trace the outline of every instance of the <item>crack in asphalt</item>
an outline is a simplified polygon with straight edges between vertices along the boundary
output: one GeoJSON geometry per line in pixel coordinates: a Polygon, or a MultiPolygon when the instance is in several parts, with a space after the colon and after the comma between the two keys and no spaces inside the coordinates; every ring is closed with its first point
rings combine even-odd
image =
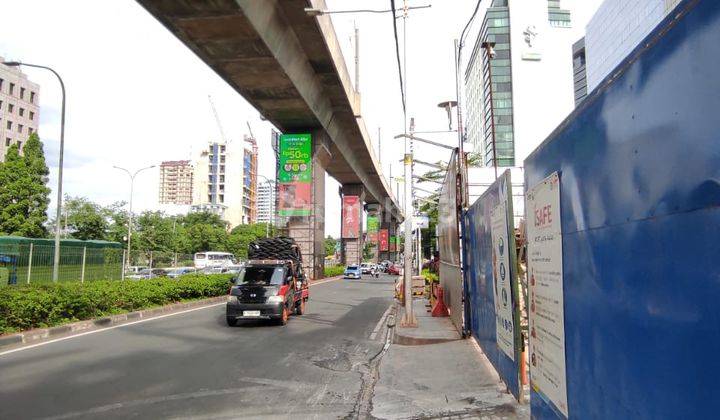
{"type": "Polygon", "coordinates": [[[361,371],[361,386],[356,403],[352,412],[350,412],[343,420],[353,420],[357,419],[366,420],[373,420],[377,419],[371,413],[373,408],[372,401],[374,394],[375,387],[380,377],[380,363],[383,357],[387,352],[392,342],[394,334],[396,308],[393,304],[393,309],[387,317],[386,322],[387,330],[385,336],[385,343],[380,351],[369,360],[361,371]]]}

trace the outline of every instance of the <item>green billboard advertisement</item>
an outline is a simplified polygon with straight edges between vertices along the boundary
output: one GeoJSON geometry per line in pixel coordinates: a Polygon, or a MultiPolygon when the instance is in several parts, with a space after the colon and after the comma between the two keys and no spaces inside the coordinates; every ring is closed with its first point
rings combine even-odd
{"type": "Polygon", "coordinates": [[[367,232],[372,233],[377,233],[379,226],[379,221],[378,217],[374,216],[368,216],[367,219],[367,232]]]}
{"type": "Polygon", "coordinates": [[[312,142],[311,134],[284,134],[280,136],[279,171],[278,175],[279,189],[279,202],[278,215],[283,216],[309,216],[312,212],[312,142]]]}

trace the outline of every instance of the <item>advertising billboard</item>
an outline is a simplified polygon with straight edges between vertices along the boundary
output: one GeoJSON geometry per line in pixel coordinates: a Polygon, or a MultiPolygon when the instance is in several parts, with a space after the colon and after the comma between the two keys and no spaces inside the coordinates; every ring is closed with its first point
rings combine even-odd
{"type": "Polygon", "coordinates": [[[377,243],[378,238],[379,220],[378,216],[367,216],[367,234],[368,240],[372,243],[377,243]]]}
{"type": "Polygon", "coordinates": [[[360,197],[353,195],[344,195],[342,199],[342,238],[359,238],[359,219],[361,215],[361,208],[360,197]]]}
{"type": "Polygon", "coordinates": [[[387,229],[381,229],[379,232],[379,251],[388,251],[389,249],[389,233],[387,229]]]}
{"type": "Polygon", "coordinates": [[[283,216],[310,216],[312,211],[312,143],[310,134],[282,134],[279,140],[280,151],[279,156],[278,188],[279,202],[278,215],[283,216]]]}
{"type": "Polygon", "coordinates": [[[397,248],[397,243],[398,237],[394,236],[390,236],[389,241],[389,251],[392,252],[396,252],[397,248]]]}

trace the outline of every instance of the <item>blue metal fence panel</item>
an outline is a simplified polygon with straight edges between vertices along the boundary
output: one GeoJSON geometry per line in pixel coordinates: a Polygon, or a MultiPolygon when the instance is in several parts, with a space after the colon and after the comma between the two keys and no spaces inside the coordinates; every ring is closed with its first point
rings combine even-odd
{"type": "MultiPolygon", "coordinates": [[[[718,383],[720,340],[720,258],[720,120],[715,116],[720,108],[720,2],[713,0],[683,1],[672,16],[668,17],[618,69],[623,71],[615,80],[598,90],[525,161],[526,188],[530,188],[556,170],[561,173],[566,362],[569,417],[580,419],[716,419],[720,410],[720,387],[718,383]]],[[[532,391],[531,406],[533,419],[553,419],[562,417],[532,391]]]]}
{"type": "MultiPolygon", "coordinates": [[[[470,315],[469,329],[501,378],[515,397],[520,400],[521,390],[519,375],[519,363],[521,355],[521,344],[516,340],[514,361],[498,348],[496,332],[496,319],[493,283],[491,212],[498,204],[500,199],[499,190],[510,191],[509,170],[493,184],[463,215],[463,270],[466,288],[466,306],[470,315]]],[[[510,264],[507,277],[514,280],[517,275],[515,266],[510,264]]],[[[515,309],[519,300],[515,294],[517,287],[512,289],[511,301],[515,309]]],[[[520,332],[520,323],[516,316],[514,323],[516,333],[520,332]]],[[[514,219],[510,215],[507,220],[512,224],[514,219]]]]}

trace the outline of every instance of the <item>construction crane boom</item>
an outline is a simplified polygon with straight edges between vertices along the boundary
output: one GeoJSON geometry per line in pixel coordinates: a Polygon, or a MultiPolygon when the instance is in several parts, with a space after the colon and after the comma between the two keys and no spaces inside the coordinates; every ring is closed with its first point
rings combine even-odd
{"type": "Polygon", "coordinates": [[[208,99],[215,118],[221,136],[221,140],[225,143],[227,144],[228,142],[226,137],[219,117],[215,107],[212,99],[210,95],[208,95],[208,99]]]}

